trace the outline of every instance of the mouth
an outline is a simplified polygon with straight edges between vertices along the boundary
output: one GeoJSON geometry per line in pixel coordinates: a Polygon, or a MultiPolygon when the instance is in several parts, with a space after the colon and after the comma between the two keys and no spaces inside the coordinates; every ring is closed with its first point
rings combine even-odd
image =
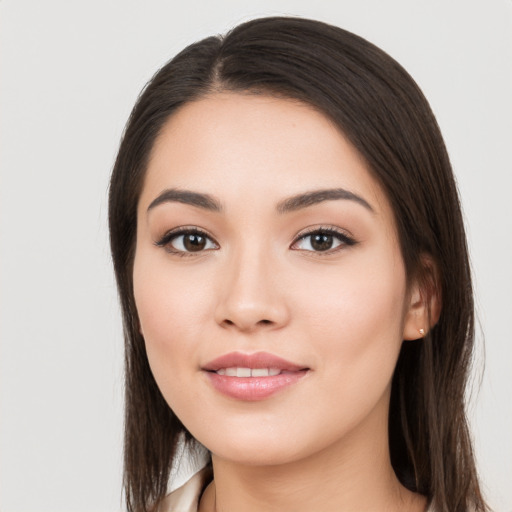
{"type": "Polygon", "coordinates": [[[253,354],[245,354],[234,352],[220,357],[205,365],[202,369],[215,389],[222,394],[238,400],[251,401],[262,400],[298,382],[310,372],[310,368],[296,364],[269,353],[261,352],[253,354]]]}
{"type": "Polygon", "coordinates": [[[219,375],[225,375],[229,377],[238,377],[242,378],[257,377],[264,377],[275,376],[281,374],[283,370],[276,368],[257,368],[235,367],[230,367],[228,368],[222,368],[218,369],[215,373],[219,375]]]}

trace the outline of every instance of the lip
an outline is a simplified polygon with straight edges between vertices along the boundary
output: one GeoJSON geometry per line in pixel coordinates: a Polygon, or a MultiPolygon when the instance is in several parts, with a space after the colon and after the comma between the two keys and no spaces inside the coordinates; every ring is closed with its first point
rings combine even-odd
{"type": "Polygon", "coordinates": [[[305,367],[288,361],[273,354],[265,352],[259,352],[251,354],[246,354],[238,352],[232,352],[219,357],[206,364],[202,370],[214,372],[222,368],[234,367],[257,368],[276,368],[285,371],[295,372],[305,369],[305,367]]]}
{"type": "Polygon", "coordinates": [[[234,352],[222,356],[211,361],[202,368],[210,382],[216,390],[225,395],[239,400],[250,401],[256,401],[265,399],[298,382],[309,372],[309,368],[291,362],[270,353],[262,352],[251,354],[246,354],[234,352]],[[277,375],[261,377],[239,377],[216,374],[217,370],[234,367],[255,369],[260,368],[280,369],[281,373],[277,375]]]}

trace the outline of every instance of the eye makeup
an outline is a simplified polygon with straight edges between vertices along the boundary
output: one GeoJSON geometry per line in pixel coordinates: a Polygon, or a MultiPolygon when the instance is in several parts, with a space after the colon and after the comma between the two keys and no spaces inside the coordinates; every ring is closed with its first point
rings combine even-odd
{"type": "Polygon", "coordinates": [[[320,227],[310,228],[306,231],[298,235],[290,248],[294,250],[299,250],[313,252],[319,255],[329,255],[339,251],[346,247],[352,246],[358,243],[354,238],[348,235],[343,231],[338,228],[330,226],[322,226],[320,227]],[[298,246],[302,243],[302,247],[298,246]],[[310,248],[307,248],[308,244],[310,248]]]}
{"type": "Polygon", "coordinates": [[[220,249],[219,244],[207,233],[198,227],[192,226],[183,226],[166,232],[161,238],[154,243],[156,246],[164,248],[168,253],[180,256],[192,256],[210,250],[220,249]]]}
{"type": "MultiPolygon", "coordinates": [[[[192,256],[201,254],[208,251],[220,249],[220,245],[205,231],[195,226],[182,226],[165,232],[154,244],[158,247],[162,248],[171,254],[181,256],[192,256]]],[[[358,243],[355,239],[342,230],[331,226],[321,226],[310,228],[296,236],[290,247],[291,250],[310,252],[320,256],[333,254],[347,247],[350,247],[358,243]]]]}

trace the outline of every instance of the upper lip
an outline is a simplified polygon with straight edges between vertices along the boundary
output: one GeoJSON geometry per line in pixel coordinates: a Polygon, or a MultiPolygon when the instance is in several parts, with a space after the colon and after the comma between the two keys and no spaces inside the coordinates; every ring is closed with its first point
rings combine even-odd
{"type": "Polygon", "coordinates": [[[233,352],[221,356],[209,362],[203,366],[203,370],[208,371],[217,371],[223,368],[234,368],[232,367],[257,369],[262,368],[270,368],[279,369],[283,371],[298,371],[308,369],[306,367],[293,363],[270,353],[264,352],[259,352],[251,354],[246,354],[238,352],[233,352]]]}

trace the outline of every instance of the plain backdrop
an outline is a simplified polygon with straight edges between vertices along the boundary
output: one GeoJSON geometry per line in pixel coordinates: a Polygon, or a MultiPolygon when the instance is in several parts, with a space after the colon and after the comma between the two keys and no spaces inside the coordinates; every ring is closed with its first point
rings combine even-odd
{"type": "Polygon", "coordinates": [[[154,0],[0,0],[0,142],[1,179],[0,184],[1,273],[0,290],[0,512],[121,511],[122,379],[122,337],[106,227],[108,179],[123,127],[140,89],[160,66],[186,45],[208,35],[224,32],[238,23],[260,15],[291,14],[316,18],[346,28],[372,41],[396,58],[414,77],[430,101],[444,135],[458,181],[468,229],[481,331],[475,364],[470,412],[479,467],[488,499],[498,512],[512,512],[512,199],[512,2],[508,0],[313,0],[158,1],[154,0]]]}

